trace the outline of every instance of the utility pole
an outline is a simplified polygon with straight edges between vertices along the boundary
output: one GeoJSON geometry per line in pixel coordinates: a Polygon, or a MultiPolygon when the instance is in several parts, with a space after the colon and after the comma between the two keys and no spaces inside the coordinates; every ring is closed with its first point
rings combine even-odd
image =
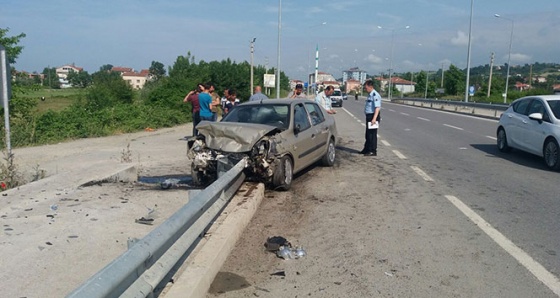
{"type": "Polygon", "coordinates": [[[532,89],[532,70],[533,66],[531,63],[530,68],[529,83],[529,84],[531,87],[532,89]]]}
{"type": "Polygon", "coordinates": [[[494,52],[491,53],[490,67],[489,80],[488,85],[487,98],[489,98],[490,97],[491,87],[492,78],[493,70],[494,56],[494,52]]]}
{"type": "Polygon", "coordinates": [[[440,88],[443,88],[444,78],[444,63],[442,63],[442,71],[441,80],[441,84],[440,88]]]}

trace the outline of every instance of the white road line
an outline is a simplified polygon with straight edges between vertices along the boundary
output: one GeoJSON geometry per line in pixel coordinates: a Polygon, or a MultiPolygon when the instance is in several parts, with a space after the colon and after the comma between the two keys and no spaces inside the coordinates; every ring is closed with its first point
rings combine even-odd
{"type": "Polygon", "coordinates": [[[392,109],[388,109],[389,111],[394,112],[396,111],[392,109]]]}
{"type": "Polygon", "coordinates": [[[457,197],[449,195],[444,196],[492,239],[507,252],[512,256],[521,264],[558,296],[560,296],[560,280],[555,275],[548,271],[541,264],[537,262],[529,255],[507,238],[461,201],[457,197]]]}
{"type": "Polygon", "coordinates": [[[393,150],[393,153],[398,157],[401,159],[407,159],[407,157],[403,155],[403,154],[396,150],[393,150]]]}
{"type": "Polygon", "coordinates": [[[356,118],[354,115],[345,108],[342,108],[342,110],[343,110],[352,117],[355,118],[356,118]]]}
{"type": "Polygon", "coordinates": [[[492,136],[485,136],[488,138],[493,140],[497,140],[497,138],[492,136]]]}
{"type": "Polygon", "coordinates": [[[443,124],[444,126],[452,128],[459,130],[463,130],[463,128],[458,127],[446,124],[443,124]]]}
{"type": "Polygon", "coordinates": [[[382,140],[381,139],[382,144],[388,147],[391,146],[390,143],[386,142],[388,141],[382,140]]]}
{"type": "Polygon", "coordinates": [[[415,166],[411,166],[412,170],[413,170],[419,175],[426,181],[435,181],[432,178],[419,168],[415,166]]]}
{"type": "Polygon", "coordinates": [[[402,112],[399,113],[402,115],[409,116],[410,114],[402,112]]]}
{"type": "Polygon", "coordinates": [[[432,120],[420,117],[417,117],[417,119],[425,121],[430,121],[432,120]]]}

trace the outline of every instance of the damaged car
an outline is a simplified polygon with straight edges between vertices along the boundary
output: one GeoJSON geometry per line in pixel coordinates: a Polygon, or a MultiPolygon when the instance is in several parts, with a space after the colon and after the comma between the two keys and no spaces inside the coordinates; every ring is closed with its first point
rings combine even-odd
{"type": "Polygon", "coordinates": [[[188,157],[192,160],[191,173],[194,184],[201,185],[208,185],[218,178],[218,174],[226,171],[242,159],[247,161],[245,172],[250,179],[265,183],[269,188],[277,190],[289,190],[294,174],[319,161],[326,166],[334,166],[336,154],[337,134],[335,119],[314,102],[306,99],[269,99],[260,101],[247,102],[237,106],[219,122],[202,121],[196,128],[200,132],[198,136],[188,142],[188,157]]]}

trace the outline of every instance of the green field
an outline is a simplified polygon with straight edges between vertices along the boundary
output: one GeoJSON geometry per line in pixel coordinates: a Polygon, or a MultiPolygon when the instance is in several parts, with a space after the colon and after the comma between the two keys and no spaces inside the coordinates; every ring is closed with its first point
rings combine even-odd
{"type": "Polygon", "coordinates": [[[69,89],[44,89],[34,90],[18,95],[22,98],[36,99],[38,103],[37,108],[37,112],[41,114],[49,110],[53,110],[56,111],[61,110],[69,106],[77,100],[81,95],[82,97],[84,93],[84,89],[67,88],[69,89]],[[44,97],[44,100],[41,98],[44,97]]]}

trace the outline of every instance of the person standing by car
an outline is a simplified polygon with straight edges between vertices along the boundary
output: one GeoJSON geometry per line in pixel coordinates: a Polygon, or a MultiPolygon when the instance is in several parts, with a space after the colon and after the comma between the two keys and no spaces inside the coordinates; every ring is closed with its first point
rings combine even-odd
{"type": "Polygon", "coordinates": [[[296,83],[295,89],[293,93],[289,98],[292,99],[302,98],[306,99],[308,97],[304,94],[303,93],[303,85],[298,83],[297,85],[296,83]]]}
{"type": "Polygon", "coordinates": [[[213,113],[212,112],[213,100],[210,94],[210,84],[205,84],[202,90],[199,95],[200,113],[201,122],[202,121],[214,121],[213,113]]]}
{"type": "Polygon", "coordinates": [[[198,135],[198,131],[196,129],[196,125],[201,121],[200,117],[200,113],[199,94],[202,89],[202,85],[198,84],[195,90],[190,91],[184,99],[185,104],[187,102],[191,103],[192,110],[193,129],[192,133],[193,137],[198,135]]]}
{"type": "Polygon", "coordinates": [[[381,97],[378,92],[374,88],[373,81],[369,80],[365,82],[365,88],[368,93],[368,96],[365,102],[364,113],[365,111],[366,121],[365,143],[363,149],[360,153],[366,156],[377,156],[377,134],[380,117],[381,97]]]}
{"type": "Polygon", "coordinates": [[[233,108],[239,104],[239,100],[236,97],[236,92],[234,89],[230,89],[229,92],[228,96],[228,100],[225,105],[224,110],[224,116],[228,114],[233,108]]]}
{"type": "Polygon", "coordinates": [[[266,95],[262,94],[262,91],[261,86],[255,86],[254,89],[254,94],[250,96],[249,101],[256,101],[265,100],[269,98],[266,95]]]}
{"type": "Polygon", "coordinates": [[[327,113],[332,114],[336,114],[336,112],[332,107],[331,101],[329,97],[334,93],[334,87],[332,86],[327,86],[324,91],[323,91],[318,94],[317,95],[315,99],[316,103],[323,107],[326,111],[327,113]]]}

